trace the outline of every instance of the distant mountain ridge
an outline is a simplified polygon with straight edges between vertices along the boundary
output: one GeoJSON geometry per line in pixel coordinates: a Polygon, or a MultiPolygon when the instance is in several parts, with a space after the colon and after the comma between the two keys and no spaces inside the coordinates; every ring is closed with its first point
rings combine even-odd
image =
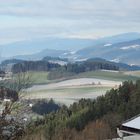
{"type": "Polygon", "coordinates": [[[42,51],[47,49],[50,50],[64,50],[71,51],[76,50],[76,51],[83,48],[88,47],[93,45],[94,40],[90,39],[86,39],[68,38],[41,38],[43,39],[38,39],[22,41],[5,45],[1,45],[0,47],[1,55],[6,57],[10,57],[22,55],[27,55],[36,54],[42,51]]]}
{"type": "Polygon", "coordinates": [[[41,51],[41,52],[29,55],[23,55],[15,56],[13,57],[17,59],[30,60],[40,60],[45,57],[47,56],[54,57],[59,57],[66,53],[70,53],[68,52],[70,51],[60,50],[46,49],[44,50],[41,51]]]}
{"type": "Polygon", "coordinates": [[[109,37],[106,37],[94,40],[90,39],[74,39],[62,38],[64,39],[56,38],[51,38],[20,42],[15,43],[6,45],[2,47],[1,45],[0,49],[2,48],[2,54],[5,52],[6,55],[15,53],[16,55],[9,57],[1,58],[1,61],[7,59],[11,58],[13,59],[34,60],[40,60],[45,57],[47,56],[54,57],[66,58],[72,61],[83,60],[96,57],[103,58],[110,61],[116,62],[120,62],[129,64],[134,65],[140,65],[140,55],[139,57],[140,51],[140,33],[124,33],[126,34],[122,34],[109,37]],[[26,55],[20,55],[21,52],[26,55]]]}
{"type": "Polygon", "coordinates": [[[102,40],[100,41],[106,43],[104,42],[109,43],[112,44],[110,43],[114,44],[117,43],[126,42],[134,40],[140,39],[140,33],[134,32],[128,32],[130,33],[125,33],[112,36],[108,37],[105,37],[98,40],[102,40]]]}
{"type": "Polygon", "coordinates": [[[100,62],[105,63],[106,63],[106,62],[114,65],[120,68],[118,69],[120,70],[127,70],[131,71],[140,70],[140,66],[134,65],[130,65],[123,63],[119,63],[113,62],[100,58],[91,58],[86,60],[87,61],[100,62]]]}
{"type": "Polygon", "coordinates": [[[90,47],[77,51],[74,57],[77,57],[77,59],[82,59],[87,58],[98,57],[106,59],[112,61],[116,62],[120,62],[129,64],[140,65],[140,39],[139,39],[131,41],[125,42],[124,42],[113,44],[102,44],[91,47],[90,47]]]}

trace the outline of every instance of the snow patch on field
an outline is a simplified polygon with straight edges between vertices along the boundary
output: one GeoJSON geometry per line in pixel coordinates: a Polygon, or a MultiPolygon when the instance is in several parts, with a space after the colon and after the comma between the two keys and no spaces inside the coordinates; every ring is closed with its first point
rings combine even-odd
{"type": "Polygon", "coordinates": [[[104,46],[106,47],[111,46],[113,45],[111,44],[105,44],[104,46]]]}
{"type": "Polygon", "coordinates": [[[112,86],[117,86],[121,84],[121,82],[112,81],[108,80],[99,79],[91,78],[80,78],[78,79],[74,79],[62,81],[63,82],[54,83],[46,85],[36,85],[28,89],[30,91],[34,91],[46,89],[52,89],[56,88],[69,87],[77,86],[92,85],[99,85],[99,84],[103,86],[110,86],[114,87],[112,86]]]}
{"type": "Polygon", "coordinates": [[[115,58],[115,59],[109,61],[119,63],[120,61],[120,59],[119,58],[115,58]]]}
{"type": "Polygon", "coordinates": [[[114,72],[118,73],[120,71],[111,70],[107,70],[103,69],[100,71],[110,72],[114,72]]]}
{"type": "Polygon", "coordinates": [[[82,98],[89,99],[93,99],[97,98],[97,97],[105,94],[107,90],[110,90],[111,88],[115,88],[119,86],[123,82],[119,82],[108,80],[99,79],[93,78],[78,78],[80,79],[75,79],[60,81],[62,82],[48,84],[44,85],[35,85],[30,88],[29,88],[26,90],[27,94],[24,98],[31,99],[51,99],[51,98],[55,100],[56,102],[64,104],[69,106],[71,104],[75,102],[76,102],[82,98]]]}
{"type": "Polygon", "coordinates": [[[132,49],[140,48],[140,45],[132,45],[130,46],[126,46],[119,49],[125,50],[132,49]]]}
{"type": "Polygon", "coordinates": [[[77,52],[75,51],[71,51],[70,54],[75,54],[77,52]]]}

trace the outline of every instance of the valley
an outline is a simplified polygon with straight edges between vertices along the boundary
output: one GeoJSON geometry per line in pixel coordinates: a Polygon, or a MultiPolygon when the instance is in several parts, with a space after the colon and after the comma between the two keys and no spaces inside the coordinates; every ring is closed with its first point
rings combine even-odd
{"type": "Polygon", "coordinates": [[[94,99],[98,97],[99,96],[103,95],[109,90],[112,88],[117,88],[120,84],[121,86],[121,82],[116,81],[112,81],[100,79],[90,78],[80,78],[78,79],[74,79],[62,81],[60,82],[43,85],[35,85],[28,89],[27,88],[27,93],[25,97],[23,98],[30,99],[45,99],[43,98],[49,99],[53,99],[57,102],[62,104],[63,103],[69,106],[71,104],[81,99],[81,98],[90,99],[94,99]]]}
{"type": "Polygon", "coordinates": [[[62,79],[50,80],[47,78],[48,72],[29,72],[31,77],[31,81],[33,81],[33,85],[31,88],[27,89],[27,93],[26,93],[24,98],[27,99],[53,99],[57,102],[61,104],[69,105],[75,102],[76,102],[82,98],[89,99],[94,99],[98,97],[99,96],[103,95],[109,90],[112,88],[116,88],[120,85],[121,85],[123,81],[130,80],[135,81],[139,79],[139,70],[134,72],[138,74],[137,75],[133,75],[127,74],[129,72],[112,71],[108,71],[102,70],[104,71],[94,71],[81,73],[75,76],[68,77],[62,79]]]}
{"type": "Polygon", "coordinates": [[[140,0],[49,0],[0,0],[0,140],[123,140],[127,139],[132,140],[136,139],[140,140],[140,0]]]}
{"type": "MultiPolygon", "coordinates": [[[[23,78],[27,76],[31,86],[27,89],[25,89],[25,93],[23,93],[23,99],[34,99],[38,100],[43,99],[48,99],[46,100],[53,99],[56,103],[63,104],[69,106],[75,102],[78,102],[81,98],[88,99],[96,99],[98,96],[105,95],[107,91],[113,88],[115,89],[119,87],[125,81],[134,81],[139,80],[140,72],[135,70],[140,67],[131,66],[126,64],[124,64],[111,62],[100,58],[95,58],[89,59],[85,61],[76,62],[71,62],[67,59],[56,57],[46,57],[39,61],[26,61],[22,60],[22,61],[16,59],[4,61],[2,66],[6,69],[7,66],[9,71],[9,64],[11,67],[11,72],[18,82],[19,73],[23,71],[23,78]],[[65,65],[61,65],[59,62],[61,61],[66,62],[65,65]],[[132,72],[130,69],[134,69],[132,72]]],[[[12,81],[12,76],[11,79],[12,81]]]]}

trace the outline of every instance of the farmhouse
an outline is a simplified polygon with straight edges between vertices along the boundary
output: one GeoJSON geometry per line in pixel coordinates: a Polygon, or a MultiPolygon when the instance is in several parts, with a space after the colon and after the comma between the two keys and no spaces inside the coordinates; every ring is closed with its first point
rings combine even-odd
{"type": "Polygon", "coordinates": [[[139,115],[137,116],[136,116],[132,118],[129,120],[128,120],[120,125],[117,129],[117,132],[119,136],[121,139],[125,138],[127,140],[134,140],[132,139],[136,140],[140,140],[140,115],[139,115]],[[127,136],[126,138],[124,137],[127,136]]]}

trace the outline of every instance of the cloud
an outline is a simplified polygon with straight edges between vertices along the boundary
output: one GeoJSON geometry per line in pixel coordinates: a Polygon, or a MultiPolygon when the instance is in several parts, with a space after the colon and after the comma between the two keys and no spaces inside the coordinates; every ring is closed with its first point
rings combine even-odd
{"type": "Polygon", "coordinates": [[[106,15],[123,16],[129,16],[129,14],[133,14],[135,15],[140,13],[139,9],[140,5],[140,1],[138,0],[92,0],[86,0],[88,1],[82,0],[74,0],[76,1],[62,0],[57,1],[55,0],[11,0],[3,1],[5,0],[0,0],[1,5],[0,12],[1,15],[7,15],[26,16],[55,16],[53,17],[58,16],[62,17],[69,16],[77,16],[88,15],[102,16],[106,15]]]}
{"type": "Polygon", "coordinates": [[[140,0],[102,0],[72,0],[74,1],[66,0],[5,0],[0,0],[0,37],[3,42],[4,43],[16,40],[21,40],[29,38],[31,39],[35,38],[39,38],[48,36],[61,37],[76,37],[95,38],[101,36],[116,34],[121,32],[138,31],[140,32],[140,9],[139,11],[140,4],[140,0]]]}

